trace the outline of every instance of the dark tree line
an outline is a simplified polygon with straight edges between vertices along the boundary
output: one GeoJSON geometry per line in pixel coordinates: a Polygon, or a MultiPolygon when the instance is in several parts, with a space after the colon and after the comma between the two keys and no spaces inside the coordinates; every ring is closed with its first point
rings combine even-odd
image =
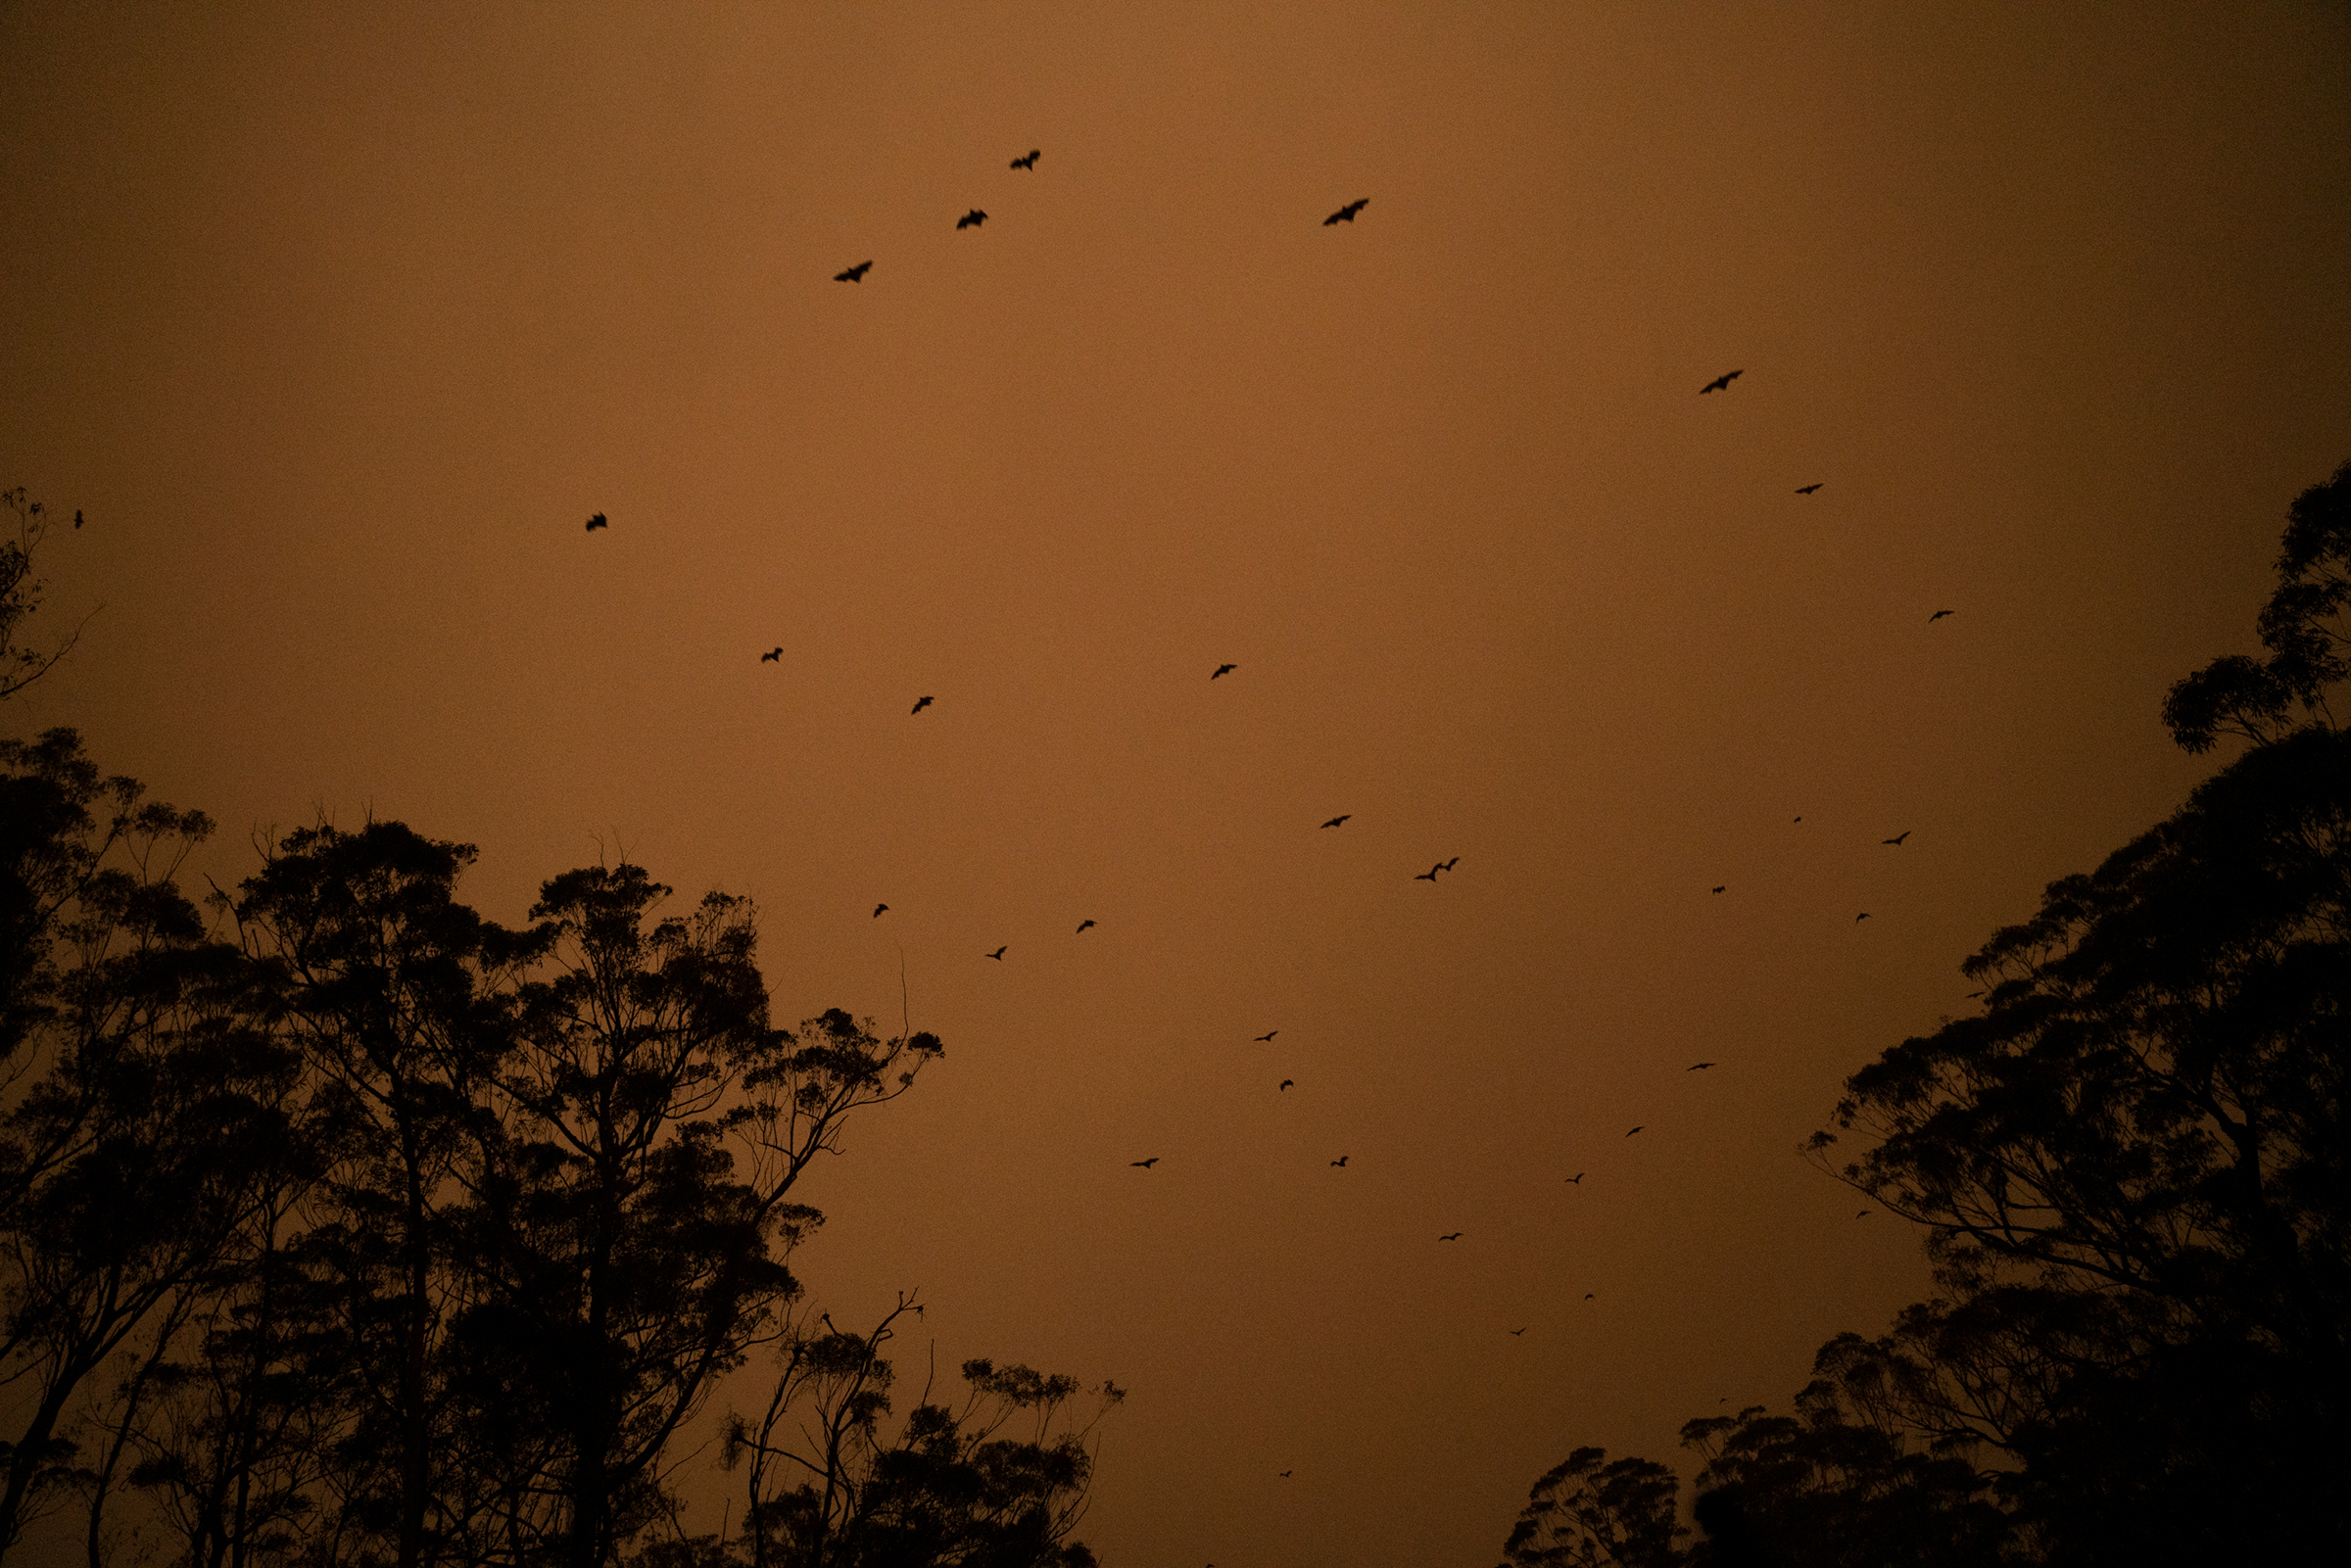
{"type": "Polygon", "coordinates": [[[2051,884],[2035,918],[1998,931],[1962,969],[1987,988],[1985,1010],[1893,1048],[1854,1075],[1811,1158],[1925,1230],[1937,1290],[1875,1340],[1845,1333],[1823,1348],[1791,1415],[1756,1408],[1687,1424],[1682,1441],[1699,1458],[1694,1532],[1677,1522],[1678,1477],[1662,1464],[1581,1448],[1538,1482],[1505,1551],[1507,1564],[1737,1565],[2219,1564],[2351,1561],[2351,1133],[2344,1112],[2351,1040],[2351,735],[2333,721],[2328,696],[2351,671],[2341,611],[2351,598],[2351,463],[2292,504],[2273,596],[2258,620],[2265,657],[2224,657],[2174,686],[2163,714],[2179,744],[2199,754],[2230,734],[2250,743],[2169,818],[2087,873],[2051,884]]]}
{"type": "MultiPolygon", "coordinates": [[[[102,772],[66,729],[0,744],[0,1559],[54,1559],[65,1540],[92,1566],[148,1557],[193,1565],[546,1565],[1080,1567],[1093,1558],[1073,1540],[1092,1462],[1072,1380],[972,1361],[964,1405],[921,1402],[891,1420],[888,1321],[860,1336],[810,1321],[790,1254],[822,1219],[796,1189],[853,1117],[905,1094],[943,1046],[926,1031],[888,1037],[840,1009],[787,1030],[771,1022],[751,905],[721,893],[671,914],[668,890],[635,865],[584,867],[547,880],[523,927],[502,927],[457,896],[475,850],[386,822],[287,833],[234,890],[192,899],[178,879],[212,824],[102,772]],[[743,1529],[689,1538],[680,1524],[678,1435],[754,1356],[778,1367],[763,1415],[736,1418],[723,1459],[750,1477],[743,1529]]],[[[27,532],[1,582],[0,669],[22,684],[46,666],[13,651],[36,593],[27,532]]]]}

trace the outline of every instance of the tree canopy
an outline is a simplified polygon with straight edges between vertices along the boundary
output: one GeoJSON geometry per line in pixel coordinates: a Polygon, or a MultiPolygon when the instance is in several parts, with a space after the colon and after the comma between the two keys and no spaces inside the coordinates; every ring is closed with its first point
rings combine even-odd
{"type": "Polygon", "coordinates": [[[1752,1409],[1688,1423],[1683,1443],[1701,1456],[1693,1541],[1675,1533],[1675,1479],[1661,1466],[1585,1449],[1539,1482],[1506,1553],[1509,1563],[2058,1564],[2329,1560],[2351,1550],[2351,1506],[2341,1483],[2351,1452],[2351,1147],[2344,1099],[2351,1043],[2351,736],[2333,722],[2328,695],[2350,671],[2338,616],[2351,594],[2351,463],[2294,501],[2259,633],[2267,658],[2221,657],[2172,688],[2163,719],[2191,753],[2231,734],[2250,743],[2171,815],[2087,872],[2052,882],[2033,918],[1999,930],[1961,968],[1987,987],[1984,1010],[1894,1047],[1855,1073],[1809,1157],[1923,1230],[1938,1291],[1875,1340],[1846,1333],[1823,1348],[1792,1416],[1752,1409]]]}

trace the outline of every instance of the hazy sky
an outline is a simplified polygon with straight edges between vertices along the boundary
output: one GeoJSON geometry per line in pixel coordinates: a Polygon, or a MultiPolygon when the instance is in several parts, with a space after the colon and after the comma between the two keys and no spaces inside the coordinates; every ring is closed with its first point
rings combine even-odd
{"type": "Polygon", "coordinates": [[[8,732],[77,724],[101,761],[223,823],[205,866],[225,882],[252,870],[255,832],[373,813],[482,846],[468,896],[510,921],[553,872],[623,852],[679,889],[753,896],[781,1019],[846,1007],[934,1029],[948,1056],[803,1190],[831,1221],[793,1265],[844,1324],[920,1286],[942,1368],[977,1354],[1123,1384],[1084,1535],[1114,1567],[1490,1564],[1533,1477],[1584,1442],[1674,1461],[1683,1419],[1790,1396],[1832,1332],[1875,1331],[1924,1285],[1916,1239],[1797,1157],[1853,1069],[1969,1003],[1955,965],[2041,890],[2164,815],[2210,766],[2172,748],[2155,713],[2173,679],[2250,639],[2286,502],[2351,454],[2351,16],[2342,5],[1967,5],[9,6],[0,15],[11,93],[0,134],[0,480],[89,520],[48,549],[53,631],[103,603],[72,660],[5,711],[8,732]]]}

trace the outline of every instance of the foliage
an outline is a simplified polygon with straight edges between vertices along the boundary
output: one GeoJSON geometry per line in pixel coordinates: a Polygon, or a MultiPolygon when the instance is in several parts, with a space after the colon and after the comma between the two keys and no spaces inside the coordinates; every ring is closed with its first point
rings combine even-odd
{"type": "MultiPolygon", "coordinates": [[[[682,916],[662,913],[669,891],[637,866],[584,868],[550,879],[523,929],[488,922],[456,895],[475,851],[386,822],[290,832],[209,919],[176,885],[184,854],[212,826],[99,772],[69,730],[0,746],[0,1374],[21,1396],[0,1446],[0,1557],[34,1521],[81,1497],[89,1561],[106,1560],[130,1515],[188,1563],[703,1565],[743,1559],[746,1542],[678,1532],[676,1435],[761,1344],[808,1345],[786,1315],[802,1293],[786,1260],[821,1217],[794,1189],[859,1112],[904,1095],[944,1047],[928,1032],[887,1038],[840,1009],[788,1031],[771,1025],[751,905],[715,893],[682,916]]],[[[974,1362],[974,1403],[952,1417],[924,1404],[903,1443],[874,1448],[857,1562],[1089,1563],[1066,1536],[1081,1510],[1091,1454],[1050,1426],[1076,1385],[974,1362]],[[1013,1411],[1039,1417],[1032,1440],[997,1436],[1013,1411]]]]}
{"type": "Polygon", "coordinates": [[[929,1390],[894,1430],[886,1426],[895,1369],[880,1353],[905,1313],[922,1311],[914,1298],[904,1296],[870,1333],[838,1331],[826,1316],[823,1334],[792,1333],[783,1344],[783,1369],[761,1413],[730,1420],[724,1463],[746,1469],[748,1505],[740,1564],[768,1568],[1092,1568],[1093,1555],[1070,1537],[1082,1517],[1094,1457],[1087,1441],[1100,1418],[1125,1399],[1110,1382],[1087,1392],[1073,1378],[974,1358],[960,1368],[968,1391],[960,1408],[932,1402],[929,1390]],[[1095,1408],[1081,1425],[1063,1424],[1072,1402],[1089,1392],[1095,1408]]]}
{"type": "MultiPolygon", "coordinates": [[[[0,700],[4,700],[45,675],[78,641],[79,628],[45,654],[21,645],[18,639],[23,624],[38,611],[44,585],[34,574],[35,556],[47,536],[48,519],[44,502],[30,499],[23,486],[0,493],[0,508],[14,517],[14,528],[0,533],[0,700]]],[[[78,511],[73,524],[81,525],[78,511]]]]}
{"type": "MultiPolygon", "coordinates": [[[[2278,567],[2280,584],[2259,621],[2267,661],[2224,657],[2173,688],[2164,715],[2183,748],[2201,752],[2227,732],[2254,742],[2172,815],[2087,873],[2051,883],[2034,918],[1998,931],[1962,969],[1987,986],[1985,1010],[1893,1048],[1849,1078],[1833,1126],[1808,1145],[1817,1164],[1923,1227],[1938,1289],[1875,1342],[1845,1334],[1824,1347],[1793,1418],[1753,1409],[1686,1426],[1683,1440],[1705,1457],[1696,1514],[1706,1540],[1626,1561],[1960,1564],[2330,1560],[2351,1550],[2351,1514],[2339,1482],[2351,1452],[2351,1132],[2345,1121],[2346,1040],[2351,1038],[2351,736],[2333,726],[2327,692],[2351,671],[2332,620],[2351,594],[2351,464],[2294,502],[2278,567]],[[1868,1139],[1858,1158],[1837,1163],[1841,1137],[1868,1139]]],[[[1602,1455],[1587,1449],[1581,1474],[1600,1474],[1602,1455]]]]}
{"type": "Polygon", "coordinates": [[[1678,1483],[1671,1469],[1641,1457],[1608,1460],[1604,1449],[1584,1446],[1538,1479],[1504,1549],[1504,1568],[1667,1568],[1686,1559],[1678,1544],[1688,1533],[1674,1520],[1678,1483]]]}

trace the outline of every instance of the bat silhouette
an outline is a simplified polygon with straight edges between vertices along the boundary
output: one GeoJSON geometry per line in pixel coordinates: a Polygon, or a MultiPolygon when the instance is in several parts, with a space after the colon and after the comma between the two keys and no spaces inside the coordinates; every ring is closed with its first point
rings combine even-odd
{"type": "Polygon", "coordinates": [[[1081,922],[1080,926],[1077,929],[1077,933],[1081,933],[1085,929],[1094,927],[1096,923],[1092,919],[1088,919],[1081,922]]]}
{"type": "Polygon", "coordinates": [[[1278,1478],[1289,1478],[1294,1474],[1293,1470],[1287,1469],[1278,1473],[1278,1478]]]}
{"type": "Polygon", "coordinates": [[[1939,609],[1930,616],[1930,625],[1943,617],[1954,614],[1954,610],[1946,609],[1939,609]]]}
{"type": "Polygon", "coordinates": [[[834,280],[854,283],[861,282],[862,278],[874,263],[870,260],[851,266],[835,275],[834,280]]]}
{"type": "Polygon", "coordinates": [[[1437,1239],[1443,1242],[1447,1242],[1461,1239],[1464,1233],[1459,1232],[1450,1233],[1441,1236],[1437,1239]]]}
{"type": "Polygon", "coordinates": [[[1710,1069],[1714,1064],[1709,1061],[1695,1064],[1685,1070],[1693,1071],[1710,1069]]]}
{"type": "Polygon", "coordinates": [[[1591,1301],[1595,1299],[1594,1293],[1587,1293],[1583,1299],[1586,1301],[1591,1301]]]}
{"type": "Polygon", "coordinates": [[[1628,1138],[1645,1129],[1645,1123],[1631,1128],[1626,1135],[1628,1138]]]}
{"type": "Polygon", "coordinates": [[[1519,1329],[1509,1331],[1512,1337],[1522,1336],[1527,1330],[1525,1327],[1519,1329]]]}
{"type": "Polygon", "coordinates": [[[1145,1160],[1129,1163],[1134,1167],[1149,1169],[1158,1163],[1161,1157],[1152,1157],[1145,1160]]]}
{"type": "Polygon", "coordinates": [[[984,955],[984,956],[1000,962],[1009,944],[1005,944],[992,952],[984,955]]]}
{"type": "Polygon", "coordinates": [[[1438,873],[1445,869],[1442,863],[1432,867],[1429,872],[1415,875],[1412,879],[1426,879],[1435,882],[1438,873]]]}
{"type": "Polygon", "coordinates": [[[1234,663],[1223,663],[1212,674],[1212,681],[1238,668],[1234,663]]]}
{"type": "Polygon", "coordinates": [[[1011,161],[1010,167],[1015,168],[1033,170],[1040,154],[1039,150],[1032,149],[1029,154],[1011,161]]]}
{"type": "Polygon", "coordinates": [[[1882,844],[1889,846],[1900,847],[1902,843],[1910,834],[1912,831],[1904,831],[1903,832],[1894,837],[1882,840],[1882,844]]]}
{"type": "Polygon", "coordinates": [[[886,903],[878,903],[873,913],[873,918],[878,918],[889,908],[886,903]]]}
{"type": "Polygon", "coordinates": [[[988,215],[984,211],[976,208],[957,220],[956,227],[958,231],[968,227],[974,227],[984,223],[988,215]]]}
{"type": "Polygon", "coordinates": [[[1347,204],[1324,219],[1323,226],[1332,226],[1342,221],[1353,222],[1359,213],[1367,207],[1368,199],[1358,199],[1347,204]]]}
{"type": "Polygon", "coordinates": [[[930,694],[920,697],[912,709],[910,714],[918,714],[933,703],[934,699],[930,694]]]}
{"type": "Polygon", "coordinates": [[[1334,1167],[1344,1168],[1348,1164],[1349,1156],[1343,1156],[1329,1163],[1334,1167]]]}
{"type": "Polygon", "coordinates": [[[1254,1037],[1255,1041],[1260,1043],[1269,1042],[1277,1034],[1278,1030],[1270,1030],[1266,1035],[1254,1037]]]}
{"type": "Polygon", "coordinates": [[[1723,893],[1726,889],[1727,884],[1719,884],[1714,886],[1710,890],[1711,892],[1717,894],[1723,893]]]}
{"type": "Polygon", "coordinates": [[[1579,1184],[1587,1172],[1578,1172],[1575,1176],[1565,1179],[1565,1184],[1579,1184]]]}
{"type": "Polygon", "coordinates": [[[600,512],[591,516],[586,525],[586,531],[593,531],[609,527],[605,515],[600,512]]]}
{"type": "Polygon", "coordinates": [[[781,655],[783,650],[780,645],[760,656],[760,662],[780,662],[781,655]]]}
{"type": "Polygon", "coordinates": [[[1285,1090],[1289,1087],[1294,1086],[1294,1079],[1285,1079],[1277,1086],[1277,1090],[1285,1090]]]}
{"type": "Polygon", "coordinates": [[[1325,829],[1340,827],[1345,821],[1350,820],[1351,814],[1343,814],[1327,821],[1320,826],[1325,829]]]}
{"type": "Polygon", "coordinates": [[[1867,1217],[1873,1212],[1865,1210],[1857,1212],[1856,1218],[1867,1217]]]}
{"type": "Polygon", "coordinates": [[[1744,373],[1743,370],[1735,370],[1717,378],[1701,389],[1701,396],[1718,390],[1727,390],[1730,383],[1744,373]]]}
{"type": "Polygon", "coordinates": [[[1860,912],[1855,917],[1855,923],[1869,919],[1870,915],[1866,912],[1860,912]]]}
{"type": "Polygon", "coordinates": [[[1822,487],[1822,483],[1815,483],[1807,486],[1798,488],[1796,493],[1799,495],[1810,495],[1822,487]]]}

